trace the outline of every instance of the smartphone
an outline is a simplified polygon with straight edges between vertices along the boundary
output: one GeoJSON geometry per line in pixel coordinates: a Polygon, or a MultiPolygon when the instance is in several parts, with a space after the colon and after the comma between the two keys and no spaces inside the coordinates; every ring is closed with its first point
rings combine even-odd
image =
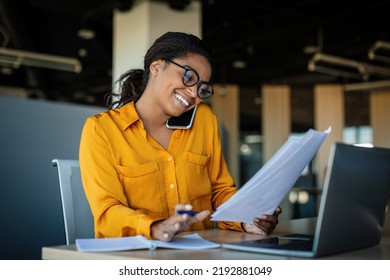
{"type": "Polygon", "coordinates": [[[166,122],[166,126],[170,129],[188,129],[192,127],[193,122],[195,115],[197,107],[196,105],[194,108],[190,110],[185,112],[181,115],[177,117],[172,117],[166,122]]]}

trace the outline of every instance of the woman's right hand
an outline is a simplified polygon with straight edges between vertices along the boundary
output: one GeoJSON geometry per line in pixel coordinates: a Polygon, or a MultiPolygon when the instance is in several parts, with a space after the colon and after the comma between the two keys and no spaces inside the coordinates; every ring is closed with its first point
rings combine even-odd
{"type": "Polygon", "coordinates": [[[200,212],[193,216],[186,214],[177,214],[178,210],[185,210],[187,211],[192,210],[192,205],[188,204],[179,204],[175,206],[176,214],[165,220],[158,221],[152,224],[151,229],[151,238],[156,239],[163,241],[168,241],[172,240],[175,235],[186,230],[190,226],[194,223],[202,221],[210,215],[210,212],[207,210],[200,211],[200,212]]]}

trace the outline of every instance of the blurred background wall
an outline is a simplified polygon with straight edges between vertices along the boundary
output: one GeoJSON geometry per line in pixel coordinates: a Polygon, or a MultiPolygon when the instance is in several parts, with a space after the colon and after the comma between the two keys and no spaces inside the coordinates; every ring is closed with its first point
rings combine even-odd
{"type": "Polygon", "coordinates": [[[86,118],[103,110],[104,108],[73,104],[67,104],[56,102],[31,100],[12,97],[5,97],[0,95],[0,203],[1,207],[0,216],[0,259],[41,259],[41,246],[51,246],[65,244],[65,237],[57,172],[56,168],[52,164],[52,159],[57,158],[77,159],[81,130],[86,118]]]}

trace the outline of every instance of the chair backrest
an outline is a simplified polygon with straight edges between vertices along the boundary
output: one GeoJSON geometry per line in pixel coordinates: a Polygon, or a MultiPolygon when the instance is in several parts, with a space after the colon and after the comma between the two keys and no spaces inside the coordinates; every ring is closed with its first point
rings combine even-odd
{"type": "Polygon", "coordinates": [[[89,204],[84,191],[81,179],[80,169],[78,160],[58,159],[53,159],[52,161],[53,165],[57,167],[61,197],[65,231],[66,241],[67,245],[75,243],[76,238],[94,238],[94,223],[89,204]]]}

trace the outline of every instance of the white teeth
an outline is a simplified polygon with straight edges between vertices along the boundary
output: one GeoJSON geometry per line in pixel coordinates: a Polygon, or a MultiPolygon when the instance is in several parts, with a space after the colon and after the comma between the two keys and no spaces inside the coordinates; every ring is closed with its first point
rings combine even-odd
{"type": "Polygon", "coordinates": [[[189,102],[184,99],[184,98],[177,94],[175,94],[175,96],[183,105],[188,106],[189,106],[189,102]]]}

